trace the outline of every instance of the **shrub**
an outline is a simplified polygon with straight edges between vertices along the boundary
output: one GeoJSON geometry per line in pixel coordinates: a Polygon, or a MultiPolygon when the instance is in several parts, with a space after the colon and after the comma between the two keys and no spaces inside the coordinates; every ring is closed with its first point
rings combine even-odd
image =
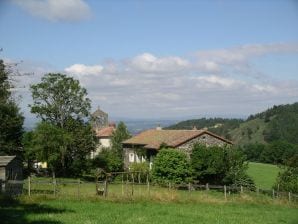
{"type": "Polygon", "coordinates": [[[130,163],[129,171],[134,172],[139,172],[136,175],[136,179],[140,178],[140,181],[144,183],[145,182],[147,181],[147,176],[149,173],[149,164],[147,162],[137,163],[136,162],[131,164],[130,163]]]}
{"type": "Polygon", "coordinates": [[[152,175],[153,180],[160,184],[171,183],[180,183],[184,182],[189,181],[191,174],[190,166],[185,153],[177,151],[178,150],[172,149],[161,149],[159,153],[157,155],[155,159],[153,164],[152,175]]]}
{"type": "Polygon", "coordinates": [[[286,191],[294,193],[298,193],[298,154],[297,154],[287,161],[287,165],[284,171],[279,173],[276,183],[274,187],[275,189],[279,189],[281,191],[286,191]]]}
{"type": "Polygon", "coordinates": [[[236,148],[226,147],[222,148],[217,146],[207,147],[203,145],[198,144],[194,146],[193,151],[191,155],[191,165],[193,172],[193,178],[200,181],[201,183],[220,184],[232,184],[238,186],[242,185],[251,189],[255,189],[253,181],[246,173],[247,168],[247,164],[245,161],[245,157],[242,152],[242,151],[236,148]]]}

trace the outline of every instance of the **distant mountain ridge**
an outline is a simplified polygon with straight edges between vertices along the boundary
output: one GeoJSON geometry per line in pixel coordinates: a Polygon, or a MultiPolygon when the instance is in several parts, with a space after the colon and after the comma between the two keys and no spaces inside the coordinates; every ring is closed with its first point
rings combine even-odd
{"type": "Polygon", "coordinates": [[[205,128],[215,133],[231,140],[238,145],[242,145],[254,143],[260,143],[265,144],[273,141],[280,140],[295,144],[298,144],[298,102],[293,104],[279,105],[257,114],[249,116],[247,120],[237,119],[209,118],[210,119],[202,118],[183,121],[165,128],[168,129],[182,129],[205,128]]]}

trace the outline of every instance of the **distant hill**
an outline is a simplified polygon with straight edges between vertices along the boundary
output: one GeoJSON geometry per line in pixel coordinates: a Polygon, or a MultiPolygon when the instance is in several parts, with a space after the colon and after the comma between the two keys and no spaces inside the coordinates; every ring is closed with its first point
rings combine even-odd
{"type": "Polygon", "coordinates": [[[212,132],[213,132],[226,138],[232,140],[230,135],[230,131],[235,129],[239,127],[244,121],[245,120],[239,119],[234,119],[214,118],[203,118],[199,119],[195,119],[183,121],[165,128],[166,129],[192,129],[194,128],[201,129],[205,128],[212,132]]]}
{"type": "Polygon", "coordinates": [[[298,144],[298,103],[284,105],[274,106],[266,111],[250,116],[247,120],[214,118],[208,119],[204,118],[191,120],[183,121],[171,126],[167,127],[167,129],[191,129],[195,126],[198,128],[206,128],[213,132],[231,140],[238,145],[243,145],[253,143],[261,143],[265,144],[277,140],[281,140],[289,142],[289,143],[298,144]]]}

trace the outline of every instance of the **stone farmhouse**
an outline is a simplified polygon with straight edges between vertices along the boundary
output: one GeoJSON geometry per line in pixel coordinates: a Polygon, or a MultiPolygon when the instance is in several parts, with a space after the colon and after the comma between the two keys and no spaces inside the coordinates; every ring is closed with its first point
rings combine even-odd
{"type": "Polygon", "coordinates": [[[154,158],[158,152],[162,145],[168,146],[184,152],[189,156],[191,152],[192,148],[194,144],[199,143],[209,146],[221,146],[232,145],[232,142],[226,139],[206,130],[162,130],[160,127],[156,129],[151,129],[143,132],[123,142],[124,158],[124,165],[127,170],[130,164],[136,162],[138,163],[146,161],[149,162],[151,168],[154,158]]]}

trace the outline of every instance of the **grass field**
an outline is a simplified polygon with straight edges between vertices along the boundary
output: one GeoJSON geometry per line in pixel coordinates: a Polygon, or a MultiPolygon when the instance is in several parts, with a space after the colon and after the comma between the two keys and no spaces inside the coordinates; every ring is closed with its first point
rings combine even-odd
{"type": "Polygon", "coordinates": [[[250,162],[249,165],[248,171],[248,175],[252,177],[255,182],[256,186],[263,189],[271,189],[275,182],[278,174],[281,169],[277,166],[276,165],[260,163],[250,162]]]}
{"type": "Polygon", "coordinates": [[[93,224],[98,223],[102,224],[119,223],[128,223],[152,224],[156,223],[160,224],[167,223],[196,223],[207,224],[211,223],[234,224],[259,224],[272,223],[270,224],[284,223],[293,224],[298,223],[298,208],[284,204],[260,204],[244,202],[226,202],[224,203],[214,202],[190,203],[164,202],[144,201],[136,201],[118,202],[98,200],[55,199],[55,200],[37,197],[24,197],[17,201],[2,201],[0,205],[0,215],[2,224],[9,224],[13,223],[18,224],[40,223],[49,224],[93,224]]]}

